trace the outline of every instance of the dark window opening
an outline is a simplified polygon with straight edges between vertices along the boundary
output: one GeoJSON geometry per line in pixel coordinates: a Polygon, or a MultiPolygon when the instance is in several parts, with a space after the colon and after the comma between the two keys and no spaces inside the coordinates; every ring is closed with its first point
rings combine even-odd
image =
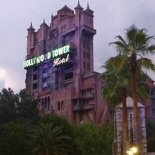
{"type": "Polygon", "coordinates": [[[83,67],[86,68],[86,64],[87,63],[83,62],[83,67]]]}
{"type": "Polygon", "coordinates": [[[89,52],[87,52],[87,58],[91,57],[90,56],[89,52]]]}
{"type": "Polygon", "coordinates": [[[89,48],[90,43],[88,39],[87,43],[87,47],[89,50],[89,48]]]}
{"type": "Polygon", "coordinates": [[[36,89],[37,89],[37,83],[34,83],[33,86],[33,90],[36,89]]]}
{"type": "Polygon", "coordinates": [[[91,88],[89,88],[88,90],[87,88],[87,93],[91,93],[91,88]]]}
{"type": "Polygon", "coordinates": [[[61,101],[61,110],[65,109],[64,108],[64,103],[65,102],[61,101]]]}
{"type": "Polygon", "coordinates": [[[69,63],[65,65],[65,70],[67,70],[73,68],[73,64],[71,63],[69,63]]]}
{"type": "Polygon", "coordinates": [[[86,94],[86,90],[82,90],[82,94],[85,95],[86,94]]]}
{"type": "Polygon", "coordinates": [[[87,41],[83,40],[83,47],[86,47],[86,42],[87,41]]]}
{"type": "Polygon", "coordinates": [[[47,101],[48,105],[48,109],[50,109],[50,97],[48,97],[47,101]]]}
{"type": "Polygon", "coordinates": [[[37,74],[33,75],[33,81],[36,80],[37,80],[37,74]]]}
{"type": "Polygon", "coordinates": [[[65,80],[73,78],[73,72],[70,73],[66,74],[65,75],[65,80]]]}
{"type": "Polygon", "coordinates": [[[152,114],[155,118],[155,109],[152,109],[152,114]]]}
{"type": "Polygon", "coordinates": [[[57,105],[58,110],[60,110],[60,102],[58,102],[57,105]]]}
{"type": "Polygon", "coordinates": [[[37,71],[38,67],[36,66],[33,67],[33,72],[37,71]]]}
{"type": "Polygon", "coordinates": [[[90,69],[90,65],[91,64],[87,63],[87,69],[90,69]]]}
{"type": "Polygon", "coordinates": [[[83,57],[86,57],[86,53],[87,52],[83,51],[83,57]]]}

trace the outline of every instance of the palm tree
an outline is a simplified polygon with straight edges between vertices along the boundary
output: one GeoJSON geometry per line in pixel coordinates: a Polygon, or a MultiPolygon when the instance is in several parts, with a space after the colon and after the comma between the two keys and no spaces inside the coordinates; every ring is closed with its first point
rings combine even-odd
{"type": "Polygon", "coordinates": [[[114,70],[114,66],[117,62],[117,65],[119,60],[121,56],[122,55],[119,55],[115,57],[112,57],[106,61],[105,66],[101,66],[107,70],[105,72],[101,74],[101,78],[104,82],[104,84],[101,91],[101,94],[103,97],[108,103],[112,103],[116,105],[120,103],[122,100],[123,106],[123,127],[124,131],[123,133],[124,141],[123,139],[124,145],[124,153],[126,149],[127,150],[129,142],[128,125],[127,111],[126,102],[127,93],[129,94],[129,73],[125,71],[128,66],[128,64],[124,65],[124,69],[123,67],[120,71],[114,70]],[[125,73],[127,74],[124,74],[125,73]]]}
{"type": "MultiPolygon", "coordinates": [[[[106,70],[105,72],[101,74],[101,78],[104,82],[104,84],[101,91],[101,94],[103,97],[108,103],[112,103],[116,105],[120,103],[122,100],[123,106],[123,125],[124,133],[123,131],[124,143],[124,150],[125,154],[129,146],[129,140],[128,125],[127,110],[126,103],[126,99],[127,95],[130,96],[131,96],[130,75],[129,69],[128,69],[130,64],[129,61],[125,61],[125,62],[121,68],[121,69],[118,70],[120,64],[123,56],[121,55],[117,55],[116,57],[112,57],[107,60],[104,66],[103,66],[106,70]]],[[[137,80],[136,86],[138,98],[144,98],[144,99],[148,97],[148,92],[147,94],[148,87],[144,82],[148,77],[145,73],[141,72],[137,72],[136,78],[136,82],[137,80]]]]}
{"type": "Polygon", "coordinates": [[[69,151],[69,146],[66,144],[64,143],[70,139],[68,136],[62,134],[62,127],[54,126],[54,124],[48,123],[50,124],[46,124],[40,123],[39,125],[35,125],[30,131],[30,134],[32,138],[34,141],[34,146],[33,153],[39,155],[67,155],[67,151],[69,151]]]}
{"type": "Polygon", "coordinates": [[[134,110],[135,136],[135,141],[137,145],[139,141],[139,134],[138,136],[139,130],[139,120],[137,103],[137,99],[136,80],[136,75],[138,70],[138,72],[142,71],[143,68],[149,69],[154,71],[155,70],[155,66],[149,58],[143,57],[149,54],[154,54],[155,50],[155,45],[151,45],[149,44],[153,36],[148,36],[146,33],[146,29],[138,29],[136,26],[132,25],[131,27],[126,30],[126,39],[124,39],[119,35],[116,37],[118,40],[114,42],[111,42],[110,45],[115,45],[119,54],[122,55],[121,63],[120,68],[129,58],[130,66],[129,68],[130,72],[131,85],[132,91],[132,95],[134,110]]]}

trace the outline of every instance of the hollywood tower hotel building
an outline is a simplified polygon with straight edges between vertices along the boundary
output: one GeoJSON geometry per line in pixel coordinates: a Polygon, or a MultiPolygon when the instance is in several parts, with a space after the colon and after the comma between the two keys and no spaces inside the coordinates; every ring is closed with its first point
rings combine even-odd
{"type": "Polygon", "coordinates": [[[99,79],[99,73],[94,72],[93,53],[93,37],[96,33],[93,23],[93,13],[88,4],[86,9],[81,8],[79,2],[73,11],[65,5],[63,8],[57,11],[57,15],[51,17],[51,21],[50,26],[46,24],[44,20],[37,32],[32,25],[28,28],[27,45],[27,53],[25,61],[24,60],[23,65],[26,70],[26,91],[34,96],[34,97],[38,102],[38,106],[41,114],[52,113],[64,117],[70,121],[74,122],[78,124],[82,121],[89,121],[97,123],[101,123],[105,114],[107,110],[106,104],[103,101],[100,96],[100,92],[102,83],[99,79]]]}

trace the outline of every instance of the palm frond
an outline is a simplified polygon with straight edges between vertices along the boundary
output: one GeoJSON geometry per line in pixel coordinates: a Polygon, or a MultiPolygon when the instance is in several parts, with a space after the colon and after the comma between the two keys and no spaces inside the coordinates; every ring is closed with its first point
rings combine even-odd
{"type": "Polygon", "coordinates": [[[137,65],[140,66],[141,66],[146,69],[150,70],[155,71],[155,66],[152,62],[152,60],[147,58],[142,57],[138,60],[137,61],[137,65]]]}

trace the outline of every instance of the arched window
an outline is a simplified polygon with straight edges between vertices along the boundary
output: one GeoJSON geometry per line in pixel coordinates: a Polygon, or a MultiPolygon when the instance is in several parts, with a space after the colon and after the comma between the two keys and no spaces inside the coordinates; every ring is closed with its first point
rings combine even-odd
{"type": "Polygon", "coordinates": [[[47,102],[48,106],[47,104],[48,107],[46,108],[50,109],[50,97],[48,96],[47,102]]]}
{"type": "Polygon", "coordinates": [[[60,105],[60,101],[59,103],[58,101],[57,106],[58,112],[61,108],[60,105]]]}
{"type": "Polygon", "coordinates": [[[64,110],[64,103],[65,102],[61,101],[61,110],[64,110]]]}

